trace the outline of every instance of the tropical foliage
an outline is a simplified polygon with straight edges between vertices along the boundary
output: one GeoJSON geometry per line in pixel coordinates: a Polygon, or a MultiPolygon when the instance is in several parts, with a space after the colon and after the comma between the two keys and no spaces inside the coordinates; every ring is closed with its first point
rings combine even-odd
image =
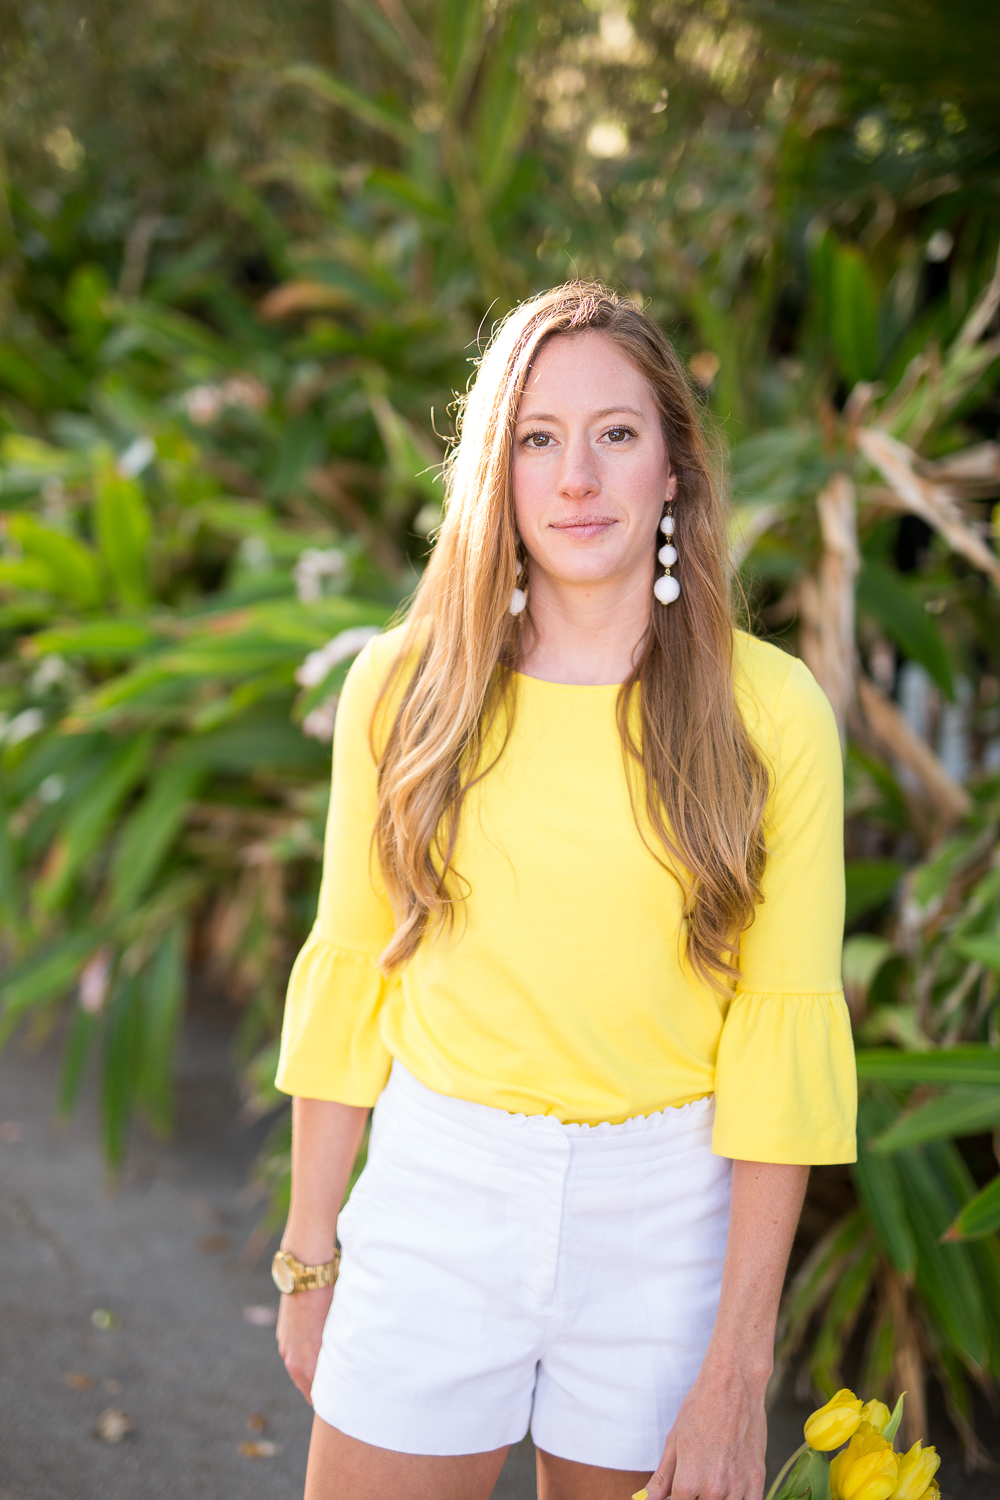
{"type": "MultiPolygon", "coordinates": [[[[336,691],[353,653],[410,592],[440,512],[438,467],[481,332],[519,296],[572,274],[599,275],[647,304],[672,332],[727,448],[735,556],[755,627],[805,658],[835,704],[846,752],[848,904],[844,975],[860,1046],[862,1152],[853,1173],[817,1172],[784,1316],[778,1371],[798,1359],[807,1384],[832,1396],[855,1330],[864,1325],[863,1386],[886,1400],[907,1389],[910,1438],[923,1435],[925,1372],[934,1370],[973,1455],[970,1383],[1000,1382],[1000,1190],[988,1133],[1000,1124],[1000,567],[991,543],[990,506],[1000,493],[999,131],[982,49],[955,48],[944,0],[929,0],[901,32],[894,0],[872,18],[846,1],[629,6],[625,0],[342,0],[329,26],[305,4],[210,14],[204,34],[166,8],[151,31],[98,4],[82,20],[55,0],[13,28],[2,52],[8,180],[0,224],[0,710],[2,1035],[64,1030],[61,1108],[71,1110],[90,1058],[100,1059],[106,1152],[120,1162],[132,1109],[167,1127],[173,1050],[186,993],[208,983],[238,1001],[249,1095],[268,1111],[284,978],[314,907],[336,691]]],[[[287,1182],[286,1124],[280,1116],[263,1171],[278,1215],[287,1182]]],[[[977,7],[984,39],[996,18],[977,7]]]]}

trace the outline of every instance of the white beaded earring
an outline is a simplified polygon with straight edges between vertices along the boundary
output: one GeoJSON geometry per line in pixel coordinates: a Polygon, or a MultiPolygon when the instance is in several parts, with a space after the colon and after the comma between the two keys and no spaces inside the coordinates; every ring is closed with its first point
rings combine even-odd
{"type": "Polygon", "coordinates": [[[665,544],[659,549],[658,558],[665,570],[664,574],[655,581],[653,591],[657,600],[665,606],[673,602],[679,597],[681,590],[679,582],[671,573],[672,567],[677,563],[678,553],[672,541],[674,533],[674,518],[672,512],[672,497],[668,502],[666,514],[662,517],[659,526],[666,539],[665,544]]]}
{"type": "MultiPolygon", "coordinates": [[[[525,610],[527,602],[527,593],[519,586],[514,587],[509,606],[509,613],[513,616],[518,616],[525,610]]],[[[519,558],[517,566],[517,574],[519,581],[524,570],[524,562],[519,558]]]]}

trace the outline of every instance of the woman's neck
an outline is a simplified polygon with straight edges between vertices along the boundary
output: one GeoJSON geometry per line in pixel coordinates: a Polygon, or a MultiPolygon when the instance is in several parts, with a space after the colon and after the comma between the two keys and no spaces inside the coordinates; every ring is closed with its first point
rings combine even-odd
{"type": "Polygon", "coordinates": [[[567,584],[536,573],[530,582],[529,607],[530,621],[525,620],[525,649],[517,665],[521,673],[546,681],[575,685],[594,685],[622,683],[631,673],[648,626],[652,598],[651,579],[603,580],[594,584],[567,584]]]}

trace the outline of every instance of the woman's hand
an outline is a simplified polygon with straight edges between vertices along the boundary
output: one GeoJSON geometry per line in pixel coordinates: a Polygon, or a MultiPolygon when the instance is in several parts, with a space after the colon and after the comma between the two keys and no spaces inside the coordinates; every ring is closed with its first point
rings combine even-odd
{"type": "Polygon", "coordinates": [[[277,1323],[277,1338],[279,1351],[292,1381],[311,1405],[311,1390],[321,1345],[324,1325],[333,1297],[333,1287],[326,1287],[282,1296],[277,1323]]]}
{"type": "MultiPolygon", "coordinates": [[[[280,1247],[307,1265],[323,1265],[333,1258],[337,1241],[337,1220],[368,1115],[368,1109],[334,1102],[295,1097],[292,1106],[292,1176],[290,1212],[280,1247]]],[[[278,1347],[291,1379],[309,1403],[325,1322],[335,1289],[328,1287],[281,1296],[277,1328],[278,1347]]]]}
{"type": "Polygon", "coordinates": [[[742,1379],[734,1373],[717,1379],[704,1368],[686,1397],[666,1441],[663,1456],[646,1489],[651,1500],[741,1500],[762,1500],[765,1479],[766,1418],[764,1407],[764,1387],[758,1380],[742,1379]]]}
{"type": "Polygon", "coordinates": [[[682,1404],[659,1465],[646,1490],[652,1500],[762,1500],[765,1478],[766,1419],[763,1400],[772,1368],[775,1323],[786,1266],[810,1170],[805,1166],[734,1161],[728,1238],[718,1313],[702,1369],[682,1404]]]}

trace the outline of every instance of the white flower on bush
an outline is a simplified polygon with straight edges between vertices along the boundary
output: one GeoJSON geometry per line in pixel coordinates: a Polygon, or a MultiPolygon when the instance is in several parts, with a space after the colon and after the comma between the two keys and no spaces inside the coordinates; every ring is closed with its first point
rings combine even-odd
{"type": "Polygon", "coordinates": [[[295,677],[300,686],[307,687],[317,686],[337,665],[358,654],[367,642],[380,632],[378,626],[359,626],[344,630],[319,649],[310,653],[296,672],[295,677]]]}
{"type": "Polygon", "coordinates": [[[39,708],[28,708],[19,713],[7,722],[5,715],[0,718],[0,741],[13,746],[41,731],[45,725],[45,716],[39,708]]]}
{"type": "Polygon", "coordinates": [[[120,477],[130,479],[138,477],[148,466],[156,456],[156,445],[150,437],[144,435],[135,439],[123,452],[117,460],[116,469],[120,477]]]}
{"type": "Polygon", "coordinates": [[[334,694],[306,715],[302,724],[303,734],[318,741],[327,743],[333,740],[338,698],[334,694]]]}
{"type": "MultiPolygon", "coordinates": [[[[367,642],[380,631],[378,626],[360,626],[345,629],[316,651],[310,653],[296,672],[295,677],[300,686],[310,688],[320,685],[335,667],[358,654],[367,642]]],[[[302,730],[306,736],[325,742],[332,740],[337,706],[337,695],[331,695],[307,714],[303,721],[302,730]]]]}
{"type": "Polygon", "coordinates": [[[192,387],[181,396],[181,403],[191,421],[200,426],[210,426],[219,416],[224,408],[241,408],[252,411],[262,411],[269,403],[270,391],[255,375],[241,374],[229,378],[220,383],[205,383],[192,387]]]}
{"type": "Polygon", "coordinates": [[[342,576],[346,568],[346,558],[343,552],[337,548],[323,549],[308,548],[301,553],[294,566],[294,578],[299,601],[306,604],[318,601],[323,595],[323,578],[337,579],[342,576]]]}
{"type": "Polygon", "coordinates": [[[111,969],[111,951],[105,947],[97,950],[82,968],[79,979],[78,1000],[80,1008],[89,1014],[96,1015],[103,1010],[108,994],[111,969]]]}
{"type": "Polygon", "coordinates": [[[181,402],[188,416],[193,423],[200,426],[208,426],[216,420],[222,409],[223,402],[220,388],[216,385],[202,384],[191,388],[182,395],[181,402]]]}

